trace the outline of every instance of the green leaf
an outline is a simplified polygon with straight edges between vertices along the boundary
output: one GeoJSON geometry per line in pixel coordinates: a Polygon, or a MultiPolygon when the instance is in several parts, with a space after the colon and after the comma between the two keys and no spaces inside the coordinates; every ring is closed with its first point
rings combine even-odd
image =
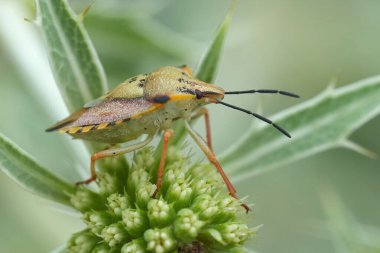
{"type": "Polygon", "coordinates": [[[321,194],[321,199],[324,210],[327,217],[327,225],[331,235],[329,237],[334,244],[337,252],[352,253],[374,253],[380,251],[380,245],[377,233],[377,237],[373,230],[371,235],[367,234],[362,224],[357,221],[351,212],[347,208],[340,197],[334,192],[327,187],[323,187],[321,194]]]}
{"type": "Polygon", "coordinates": [[[231,4],[227,13],[219,27],[212,42],[210,46],[203,57],[199,65],[199,67],[196,73],[197,78],[206,82],[210,83],[214,81],[216,74],[221,53],[222,49],[229,26],[234,8],[236,4],[236,1],[233,1],[231,4]]]}
{"type": "Polygon", "coordinates": [[[85,29],[82,22],[82,16],[75,15],[65,0],[36,0],[37,10],[37,18],[36,22],[40,27],[47,44],[50,62],[55,76],[56,81],[66,104],[71,112],[81,108],[85,103],[102,95],[107,91],[107,85],[105,75],[100,61],[85,29]]]}
{"type": "MultiPolygon", "coordinates": [[[[236,3],[234,0],[231,4],[227,13],[219,27],[211,44],[202,58],[199,64],[199,67],[196,73],[197,78],[208,83],[212,83],[215,78],[218,65],[222,49],[231,19],[232,14],[236,3]]],[[[177,144],[185,137],[186,131],[184,126],[184,122],[180,121],[177,124],[174,130],[175,134],[173,138],[172,143],[177,144]]]]}
{"type": "Polygon", "coordinates": [[[24,188],[43,197],[56,201],[71,206],[69,197],[75,190],[74,185],[65,182],[44,168],[35,161],[33,157],[32,157],[11,141],[0,133],[0,169],[20,185],[24,188]]]}
{"type": "Polygon", "coordinates": [[[271,170],[280,166],[334,147],[347,147],[358,152],[371,154],[356,144],[352,143],[346,139],[352,132],[380,113],[380,76],[375,76],[338,89],[331,87],[318,96],[271,117],[276,123],[286,129],[292,134],[292,138],[288,139],[271,126],[263,123],[256,128],[252,128],[233,145],[221,155],[221,161],[228,170],[231,175],[235,176],[234,180],[243,180],[271,170]]]}

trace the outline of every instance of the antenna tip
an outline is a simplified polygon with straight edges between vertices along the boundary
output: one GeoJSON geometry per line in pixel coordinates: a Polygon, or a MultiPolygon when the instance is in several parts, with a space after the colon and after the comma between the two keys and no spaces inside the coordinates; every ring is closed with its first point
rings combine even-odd
{"type": "Polygon", "coordinates": [[[278,125],[274,123],[272,123],[272,126],[278,130],[283,134],[289,138],[291,138],[291,135],[284,129],[278,125]]]}
{"type": "Polygon", "coordinates": [[[280,94],[287,96],[296,98],[300,98],[300,96],[294,93],[283,91],[279,91],[279,95],[280,94]]]}
{"type": "Polygon", "coordinates": [[[288,132],[284,131],[283,133],[289,138],[293,138],[291,136],[288,132]]]}

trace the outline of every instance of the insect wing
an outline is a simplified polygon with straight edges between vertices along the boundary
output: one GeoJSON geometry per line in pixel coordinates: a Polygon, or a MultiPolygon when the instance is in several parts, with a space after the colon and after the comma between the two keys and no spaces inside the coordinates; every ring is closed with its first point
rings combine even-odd
{"type": "Polygon", "coordinates": [[[81,115],[87,111],[86,107],[81,109],[75,112],[66,118],[58,122],[44,131],[49,132],[54,131],[64,128],[69,125],[76,121],[81,115]]]}
{"type": "Polygon", "coordinates": [[[83,126],[100,124],[105,123],[110,123],[115,122],[121,120],[127,120],[142,114],[155,108],[154,103],[148,101],[142,97],[140,98],[127,99],[125,98],[118,98],[107,100],[102,103],[95,106],[87,109],[87,111],[80,116],[76,121],[72,123],[72,126],[83,126]]]}
{"type": "Polygon", "coordinates": [[[110,123],[122,120],[126,120],[142,113],[145,111],[154,110],[154,105],[143,98],[143,88],[145,81],[146,74],[142,74],[128,79],[103,96],[88,102],[83,107],[83,108],[67,117],[46,130],[47,132],[64,129],[68,129],[74,127],[78,128],[79,127],[110,123]]]}
{"type": "Polygon", "coordinates": [[[111,124],[116,124],[139,116],[152,111],[158,109],[157,105],[142,98],[124,99],[126,98],[117,98],[109,100],[106,100],[101,103],[89,108],[84,108],[77,112],[71,115],[67,118],[48,129],[46,131],[63,130],[70,131],[71,128],[80,129],[77,127],[87,127],[101,125],[104,127],[111,124]]]}

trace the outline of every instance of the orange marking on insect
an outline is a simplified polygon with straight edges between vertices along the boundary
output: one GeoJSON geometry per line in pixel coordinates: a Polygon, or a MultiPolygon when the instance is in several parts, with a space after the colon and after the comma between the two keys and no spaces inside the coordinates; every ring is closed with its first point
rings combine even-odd
{"type": "Polygon", "coordinates": [[[188,67],[190,66],[184,65],[180,67],[182,68],[181,69],[185,72],[191,76],[193,75],[192,70],[188,67]]]}
{"type": "Polygon", "coordinates": [[[88,126],[82,127],[82,133],[87,133],[88,132],[96,126],[93,125],[88,126]]]}
{"type": "Polygon", "coordinates": [[[100,130],[105,128],[110,124],[108,123],[101,123],[103,124],[99,124],[97,127],[98,130],[100,130]]]}
{"type": "Polygon", "coordinates": [[[82,127],[73,127],[68,129],[68,133],[73,134],[77,133],[81,128],[82,127]]]}
{"type": "Polygon", "coordinates": [[[119,124],[123,123],[123,120],[119,120],[115,122],[115,125],[119,125],[119,124]]]}
{"type": "Polygon", "coordinates": [[[179,101],[188,99],[192,99],[196,96],[192,94],[178,94],[176,95],[172,95],[170,96],[170,100],[169,100],[170,102],[175,101],[179,101]]]}
{"type": "Polygon", "coordinates": [[[156,104],[145,111],[142,112],[134,115],[130,118],[132,119],[137,118],[145,114],[151,113],[159,109],[165,105],[161,104],[158,104],[158,103],[156,104]]]}

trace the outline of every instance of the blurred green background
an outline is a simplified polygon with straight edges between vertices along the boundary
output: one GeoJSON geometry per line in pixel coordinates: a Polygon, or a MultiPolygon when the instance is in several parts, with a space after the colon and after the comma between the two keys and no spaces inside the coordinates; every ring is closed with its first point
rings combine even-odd
{"type": "MultiPolygon", "coordinates": [[[[227,98],[232,103],[253,110],[261,103],[264,115],[270,115],[316,95],[324,89],[334,77],[338,87],[367,77],[380,74],[380,2],[371,0],[322,0],[318,1],[300,0],[239,0],[228,35],[216,82],[226,89],[273,88],[292,91],[301,95],[301,101],[280,97],[247,96],[227,98]]],[[[327,216],[321,201],[321,192],[326,189],[336,194],[344,204],[344,211],[351,214],[358,229],[368,236],[380,239],[380,173],[378,160],[372,160],[347,150],[336,148],[237,184],[239,196],[250,195],[249,201],[255,203],[253,215],[248,219],[251,225],[265,224],[248,247],[255,252],[273,253],[322,252],[341,252],[336,244],[336,234],[331,233],[331,220],[327,216]]],[[[194,70],[231,2],[226,0],[201,0],[185,1],[163,0],[99,0],[94,2],[85,24],[104,66],[110,86],[114,86],[132,75],[148,72],[160,66],[189,64],[194,70]]],[[[40,34],[36,26],[22,19],[34,17],[34,1],[0,0],[0,131],[40,160],[42,164],[73,182],[78,181],[80,171],[87,170],[89,159],[80,142],[55,134],[45,134],[44,129],[67,114],[54,86],[40,34]]],[[[27,252],[49,252],[66,241],[71,233],[81,229],[81,223],[75,213],[63,212],[59,206],[32,195],[18,187],[4,174],[0,172],[0,253],[27,252]]],[[[218,154],[236,140],[252,124],[252,119],[240,113],[215,106],[210,106],[215,149],[218,154]]],[[[354,133],[352,140],[380,154],[379,132],[380,119],[375,119],[354,133]]],[[[70,1],[77,13],[93,1],[70,1]]],[[[203,124],[196,126],[202,132],[203,124]]],[[[195,152],[200,156],[200,152],[194,147],[195,152]]]]}

